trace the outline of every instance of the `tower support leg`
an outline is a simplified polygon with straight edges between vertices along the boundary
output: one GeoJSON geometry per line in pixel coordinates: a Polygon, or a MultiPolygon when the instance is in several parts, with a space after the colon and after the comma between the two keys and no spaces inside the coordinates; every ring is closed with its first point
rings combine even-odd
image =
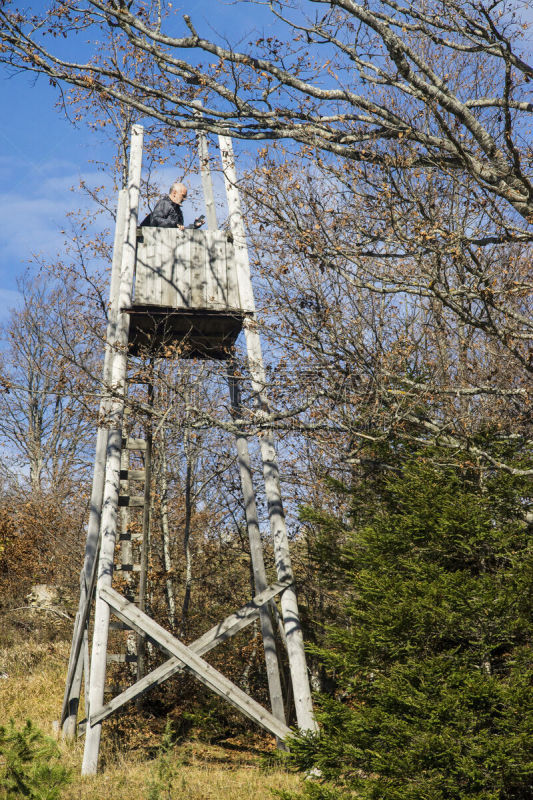
{"type": "MultiPolygon", "coordinates": [[[[314,715],[302,632],[293,575],[286,524],[280,489],[279,469],[272,431],[263,429],[259,438],[269,519],[273,541],[275,560],[278,580],[291,582],[280,598],[287,648],[297,721],[300,730],[309,731],[317,731],[317,725],[314,715]]],[[[265,392],[265,379],[259,335],[254,321],[245,321],[245,331],[250,369],[259,412],[263,417],[268,413],[268,405],[265,392]]]]}
{"type": "Polygon", "coordinates": [[[108,604],[100,598],[102,587],[111,587],[118,515],[118,503],[120,472],[120,462],[122,438],[122,427],[109,432],[108,454],[102,518],[102,538],[100,550],[94,619],[94,631],[90,673],[87,723],[82,774],[95,774],[97,770],[102,724],[91,726],[89,722],[91,710],[103,706],[108,634],[110,613],[108,604]]]}
{"type": "Polygon", "coordinates": [[[123,310],[131,307],[136,251],[137,214],[140,186],[143,132],[142,126],[134,126],[132,133],[128,182],[127,224],[121,266],[116,334],[111,343],[113,348],[112,359],[111,384],[116,394],[111,410],[107,447],[106,470],[101,526],[101,538],[96,591],[93,643],[90,672],[88,720],[82,769],[82,774],[95,774],[97,770],[102,724],[90,725],[90,713],[103,705],[110,608],[100,595],[103,588],[111,586],[118,517],[118,501],[120,486],[120,474],[122,439],[122,427],[127,367],[127,354],[129,323],[129,315],[123,310]]]}
{"type": "MultiPolygon", "coordinates": [[[[152,450],[153,445],[152,436],[152,418],[150,417],[145,427],[146,447],[144,459],[145,480],[144,487],[144,502],[142,528],[142,540],[139,581],[139,607],[142,612],[146,610],[147,579],[148,571],[148,559],[150,544],[151,498],[152,450]]],[[[144,635],[137,635],[137,680],[141,679],[146,673],[146,640],[144,635]]],[[[148,402],[150,408],[153,409],[154,399],[154,360],[152,357],[149,366],[148,402]]]]}
{"type": "MultiPolygon", "coordinates": [[[[279,580],[291,579],[291,586],[284,591],[281,597],[282,616],[286,635],[288,656],[298,725],[300,729],[314,731],[317,727],[313,712],[309,680],[307,670],[303,638],[296,596],[292,583],[293,576],[289,552],[287,531],[281,496],[278,464],[271,429],[261,430],[260,444],[269,517],[274,546],[276,566],[279,580]]],[[[245,230],[241,207],[231,137],[219,136],[220,150],[232,233],[234,241],[234,250],[242,307],[250,313],[244,323],[244,328],[249,367],[256,399],[258,419],[267,420],[269,413],[269,407],[266,395],[266,381],[260,339],[255,318],[255,306],[251,281],[245,230]]]]}
{"type": "MultiPolygon", "coordinates": [[[[236,442],[241,483],[249,541],[255,590],[258,595],[266,589],[267,583],[262,544],[261,540],[252,474],[247,438],[243,432],[237,432],[236,442]]],[[[277,650],[272,619],[268,605],[263,605],[260,612],[260,622],[263,641],[271,707],[273,715],[282,722],[286,723],[277,650]]],[[[228,371],[228,379],[232,408],[238,423],[242,415],[239,380],[237,376],[235,362],[231,360],[228,371]]]]}
{"type": "MultiPolygon", "coordinates": [[[[86,633],[96,574],[105,473],[108,430],[104,427],[98,427],[92,487],[91,493],[84,563],[81,575],[80,588],[80,599],[74,630],[61,718],[64,738],[69,739],[75,737],[80,694],[82,684],[84,659],[82,645],[86,633]]],[[[113,353],[111,344],[116,334],[121,263],[127,211],[127,190],[120,190],[118,199],[111,278],[107,333],[103,372],[103,394],[99,410],[100,424],[104,426],[106,417],[110,409],[109,393],[110,389],[113,353]]]]}

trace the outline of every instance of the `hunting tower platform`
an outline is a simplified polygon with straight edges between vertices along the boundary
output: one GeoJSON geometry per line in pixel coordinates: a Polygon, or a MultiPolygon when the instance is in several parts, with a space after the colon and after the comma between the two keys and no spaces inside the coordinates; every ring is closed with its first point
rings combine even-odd
{"type": "MultiPolygon", "coordinates": [[[[206,138],[199,133],[198,147],[209,230],[137,228],[143,133],[141,126],[133,126],[127,189],[119,192],[100,409],[84,564],[80,581],[80,601],[74,629],[61,720],[65,737],[86,734],[82,773],[93,774],[97,771],[102,722],[122,707],[174,675],[186,671],[281,742],[288,733],[278,650],[280,640],[285,648],[297,724],[301,730],[316,730],[280,487],[279,470],[272,432],[268,427],[269,407],[242,214],[230,138],[218,137],[229,213],[229,231],[218,230],[206,138]],[[143,439],[129,436],[127,390],[132,372],[130,362],[140,354],[154,358],[194,358],[226,360],[233,427],[254,582],[253,597],[187,646],[147,614],[147,570],[150,535],[152,430],[149,408],[143,439]],[[260,621],[271,708],[267,709],[202,658],[210,650],[256,621],[260,621]],[[248,440],[260,428],[258,440],[277,580],[267,582],[248,440]],[[234,344],[241,330],[244,334],[254,407],[245,413],[241,404],[241,379],[234,357],[234,344]],[[124,664],[127,683],[118,693],[105,684],[108,663],[124,664]],[[168,659],[148,672],[147,642],[163,652],[168,659]],[[84,675],[85,720],[77,722],[84,675]],[[134,535],[128,521],[137,512],[140,518],[134,535]],[[122,641],[122,652],[110,652],[110,641],[122,641]],[[256,427],[244,424],[244,418],[260,423],[256,427]],[[117,574],[123,581],[112,585],[117,574]]],[[[148,398],[153,398],[153,385],[143,376],[148,398]]]]}
{"type": "Polygon", "coordinates": [[[182,351],[182,357],[222,359],[229,357],[236,339],[242,328],[244,314],[241,303],[232,236],[224,231],[142,227],[138,230],[137,259],[133,307],[130,313],[130,344],[135,352],[142,348],[156,348],[169,341],[183,341],[186,345],[182,351]]]}

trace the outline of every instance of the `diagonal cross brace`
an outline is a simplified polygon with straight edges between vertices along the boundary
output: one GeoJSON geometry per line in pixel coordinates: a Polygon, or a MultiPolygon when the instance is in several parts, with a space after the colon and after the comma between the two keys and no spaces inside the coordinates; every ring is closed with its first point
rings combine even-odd
{"type": "MultiPolygon", "coordinates": [[[[289,581],[277,581],[262,592],[254,596],[252,600],[240,609],[227,617],[189,645],[189,649],[201,656],[236,634],[258,618],[262,607],[289,585],[289,581]]],[[[91,723],[95,724],[103,721],[125,704],[151,688],[162,683],[184,668],[182,663],[178,658],[173,657],[133,684],[111,700],[100,709],[91,715],[91,723]]]]}
{"type": "MultiPolygon", "coordinates": [[[[290,733],[290,729],[239,688],[230,680],[195,653],[192,648],[186,646],[117,592],[109,587],[101,587],[100,596],[110,607],[119,619],[127,623],[140,634],[146,634],[165,651],[169,653],[180,662],[184,669],[193,674],[197,679],[248,717],[278,738],[282,740],[290,733]]],[[[92,713],[89,718],[91,727],[99,722],[92,713]]],[[[202,641],[209,633],[196,642],[202,641]]]]}

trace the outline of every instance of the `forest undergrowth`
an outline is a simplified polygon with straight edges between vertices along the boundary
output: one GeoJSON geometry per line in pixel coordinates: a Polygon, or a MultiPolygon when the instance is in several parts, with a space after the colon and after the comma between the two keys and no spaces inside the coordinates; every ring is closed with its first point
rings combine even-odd
{"type": "MultiPolygon", "coordinates": [[[[190,738],[174,741],[169,729],[156,730],[148,700],[125,740],[124,725],[111,721],[104,729],[102,744],[103,767],[97,776],[85,777],[80,776],[83,748],[83,737],[71,745],[58,739],[54,729],[61,707],[69,648],[69,637],[50,638],[51,626],[35,626],[35,632],[29,633],[28,628],[41,612],[28,610],[21,622],[10,620],[0,635],[0,730],[8,728],[12,719],[16,731],[22,731],[28,720],[49,739],[57,740],[57,763],[65,768],[69,777],[59,794],[61,800],[94,800],[110,796],[115,800],[168,800],[185,797],[195,800],[245,800],[251,796],[260,800],[273,797],[273,791],[291,791],[297,787],[301,779],[267,757],[272,745],[269,739],[254,735],[225,740],[222,744],[209,744],[191,732],[190,738]]],[[[33,794],[10,792],[6,775],[6,757],[0,734],[0,800],[13,800],[17,797],[29,796],[33,800],[48,800],[47,787],[41,787],[33,794]]],[[[135,719],[136,712],[133,708],[128,717],[128,723],[135,719]]]]}

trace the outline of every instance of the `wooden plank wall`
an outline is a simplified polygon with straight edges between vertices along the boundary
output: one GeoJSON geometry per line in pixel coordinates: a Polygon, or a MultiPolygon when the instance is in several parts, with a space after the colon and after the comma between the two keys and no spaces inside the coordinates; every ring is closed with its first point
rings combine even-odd
{"type": "Polygon", "coordinates": [[[138,241],[134,304],[171,307],[175,308],[221,310],[241,308],[233,247],[224,231],[202,231],[189,229],[157,228],[144,227],[142,231],[142,241],[138,241]]]}

